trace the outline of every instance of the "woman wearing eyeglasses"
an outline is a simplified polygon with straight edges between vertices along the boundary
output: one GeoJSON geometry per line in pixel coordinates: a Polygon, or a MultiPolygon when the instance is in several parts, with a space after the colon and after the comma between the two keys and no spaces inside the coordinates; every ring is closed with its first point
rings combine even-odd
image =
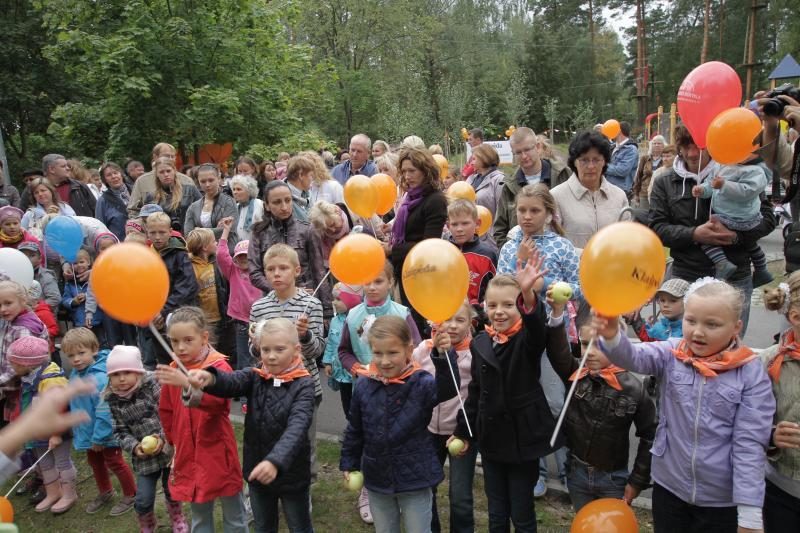
{"type": "Polygon", "coordinates": [[[568,166],[574,173],[566,182],[553,188],[551,192],[558,205],[559,220],[567,238],[578,248],[583,248],[594,233],[603,227],[617,221],[621,210],[629,205],[624,191],[606,180],[604,174],[611,156],[611,147],[607,140],[598,132],[582,132],[575,137],[569,147],[568,166]]]}

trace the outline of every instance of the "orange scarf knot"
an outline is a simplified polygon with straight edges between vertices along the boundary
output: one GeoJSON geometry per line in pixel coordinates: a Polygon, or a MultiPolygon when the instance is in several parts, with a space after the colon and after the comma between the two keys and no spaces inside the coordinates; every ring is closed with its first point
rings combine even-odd
{"type": "Polygon", "coordinates": [[[782,335],[777,353],[768,365],[768,374],[773,381],[777,383],[779,381],[783,362],[787,360],[796,360],[800,361],[800,348],[795,339],[794,330],[790,329],[782,335]]]}
{"type": "Polygon", "coordinates": [[[497,331],[489,325],[485,326],[486,333],[491,337],[493,341],[499,344],[503,344],[508,343],[509,339],[521,331],[523,323],[521,316],[511,327],[501,332],[497,331]]]}
{"type": "Polygon", "coordinates": [[[273,374],[264,368],[263,367],[263,362],[261,368],[254,367],[251,369],[264,380],[275,380],[275,384],[278,386],[283,383],[289,383],[302,377],[310,376],[309,372],[306,368],[300,356],[295,356],[287,368],[277,374],[273,374]]]}
{"type": "Polygon", "coordinates": [[[385,385],[392,384],[405,384],[406,379],[415,373],[422,370],[421,366],[416,361],[412,361],[407,365],[399,376],[392,378],[387,378],[382,375],[374,362],[370,363],[368,367],[360,366],[355,373],[360,376],[366,377],[381,382],[385,385]]]}
{"type": "MultiPolygon", "coordinates": [[[[224,361],[228,359],[227,356],[213,350],[208,344],[200,354],[202,355],[195,360],[196,361],[188,362],[181,361],[187,370],[200,369],[211,366],[218,361],[222,360],[224,361]]],[[[170,367],[177,368],[176,362],[172,361],[170,367]]]]}
{"type": "MultiPolygon", "coordinates": [[[[750,349],[744,346],[737,347],[732,349],[725,350],[713,355],[702,357],[695,356],[688,347],[687,342],[683,339],[678,346],[672,350],[677,359],[686,364],[692,366],[702,375],[709,378],[718,376],[718,372],[723,372],[735,369],[744,365],[758,356],[750,349]]],[[[730,346],[735,346],[735,342],[730,346]]]]}
{"type": "MultiPolygon", "coordinates": [[[[472,340],[472,336],[469,332],[466,337],[460,342],[452,346],[456,352],[468,350],[470,346],[472,340]]],[[[427,339],[425,343],[428,349],[433,350],[434,348],[432,339],[427,339]]],[[[435,328],[431,334],[435,334],[435,328]]]]}
{"type": "Polygon", "coordinates": [[[615,365],[610,365],[600,370],[593,372],[584,366],[579,374],[577,370],[570,376],[569,380],[572,381],[581,380],[590,374],[599,376],[606,381],[607,384],[617,391],[621,391],[622,387],[615,374],[618,374],[626,371],[626,370],[615,365]]]}

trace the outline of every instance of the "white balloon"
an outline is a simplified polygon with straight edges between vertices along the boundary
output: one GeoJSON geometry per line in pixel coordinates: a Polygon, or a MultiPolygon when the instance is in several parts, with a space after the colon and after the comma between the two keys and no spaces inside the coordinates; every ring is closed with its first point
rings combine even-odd
{"type": "Polygon", "coordinates": [[[17,282],[27,289],[31,287],[34,277],[34,273],[32,264],[25,254],[13,248],[5,247],[0,249],[0,272],[4,273],[13,281],[17,282]]]}

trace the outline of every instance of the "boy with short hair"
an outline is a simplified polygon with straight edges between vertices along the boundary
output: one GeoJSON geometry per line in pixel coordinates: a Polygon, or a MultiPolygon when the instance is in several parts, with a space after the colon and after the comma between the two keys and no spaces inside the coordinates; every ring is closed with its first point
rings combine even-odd
{"type": "Polygon", "coordinates": [[[634,319],[630,321],[633,328],[640,340],[644,342],[662,341],[671,338],[683,338],[682,323],[684,311],[683,299],[690,285],[686,280],[674,278],[664,282],[656,293],[655,299],[659,306],[660,317],[651,317],[646,323],[637,313],[634,319]]]}
{"type": "Polygon", "coordinates": [[[475,203],[462,199],[457,199],[448,205],[448,215],[447,226],[450,233],[450,241],[460,249],[466,260],[470,273],[470,281],[467,296],[471,304],[478,304],[483,302],[486,289],[489,282],[496,274],[496,269],[498,258],[497,250],[477,236],[477,229],[480,223],[478,212],[475,203]]]}
{"type": "Polygon", "coordinates": [[[59,305],[61,301],[61,294],[56,277],[53,271],[48,269],[42,265],[42,259],[40,247],[37,243],[30,241],[24,241],[18,245],[17,249],[27,256],[33,267],[34,271],[34,279],[40,283],[43,298],[51,309],[54,315],[57,314],[59,305]]]}
{"type": "Polygon", "coordinates": [[[97,390],[90,395],[76,397],[70,400],[70,408],[73,412],[83,410],[89,415],[89,422],[76,427],[73,431],[73,447],[78,451],[85,451],[98,489],[98,496],[85,507],[88,514],[95,514],[113,498],[114,493],[109,474],[109,469],[115,474],[122,488],[123,498],[110,509],[110,516],[119,516],[133,508],[136,492],[136,486],[132,471],[125,461],[122,451],[113,434],[112,419],[108,405],[102,398],[109,379],[106,374],[106,360],[110,350],[100,350],[99,341],[92,331],[82,326],[69,331],[64,335],[61,346],[65,356],[70,362],[73,369],[70,375],[70,380],[78,378],[85,379],[91,377],[96,382],[97,390]]]}

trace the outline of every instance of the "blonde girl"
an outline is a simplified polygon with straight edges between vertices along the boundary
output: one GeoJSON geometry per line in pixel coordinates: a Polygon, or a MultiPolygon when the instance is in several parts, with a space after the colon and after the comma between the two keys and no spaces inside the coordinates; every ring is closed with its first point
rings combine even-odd
{"type": "Polygon", "coordinates": [[[172,228],[184,233],[184,223],[189,206],[194,202],[201,199],[202,195],[194,185],[184,184],[178,178],[174,159],[166,157],[159,157],[153,164],[153,170],[156,176],[154,193],[146,193],[144,204],[155,203],[161,206],[165,213],[169,215],[172,221],[172,228]]]}

